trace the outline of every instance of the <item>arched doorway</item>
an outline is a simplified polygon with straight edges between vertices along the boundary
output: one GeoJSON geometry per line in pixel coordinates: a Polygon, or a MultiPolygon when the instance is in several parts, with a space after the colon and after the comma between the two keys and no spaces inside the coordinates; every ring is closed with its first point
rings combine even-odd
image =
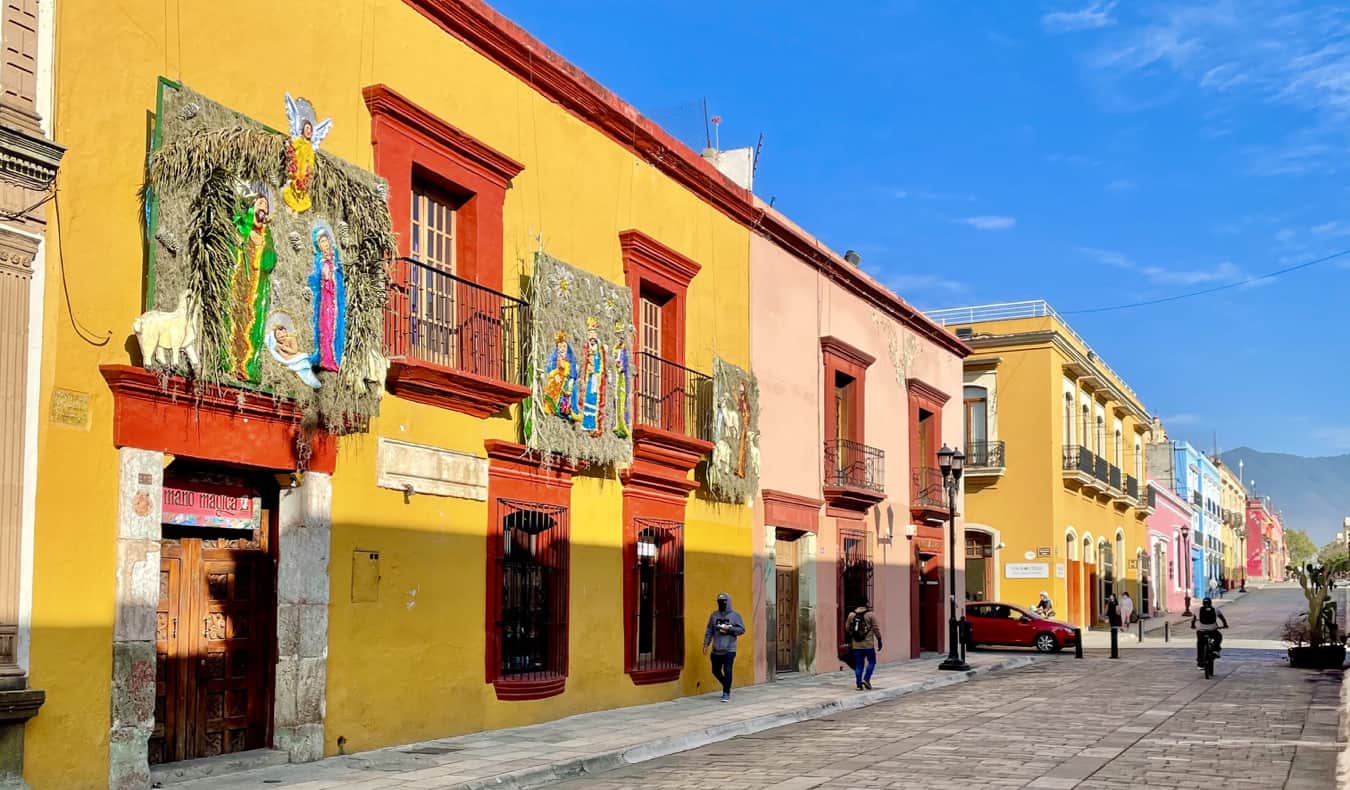
{"type": "Polygon", "coordinates": [[[1099,580],[1097,558],[1092,536],[1088,534],[1083,537],[1082,544],[1084,570],[1083,577],[1085,593],[1083,597],[1084,601],[1083,622],[1085,626],[1090,626],[1096,619],[1099,608],[1099,580]]]}
{"type": "Polygon", "coordinates": [[[1115,557],[1114,548],[1103,538],[1098,544],[1098,555],[1096,595],[1093,610],[1093,617],[1099,620],[1104,620],[1107,601],[1116,594],[1115,575],[1115,557]]]}
{"type": "Polygon", "coordinates": [[[995,548],[994,537],[991,533],[975,530],[968,525],[965,529],[966,542],[965,551],[965,599],[969,602],[992,601],[996,599],[995,582],[995,548]]]}

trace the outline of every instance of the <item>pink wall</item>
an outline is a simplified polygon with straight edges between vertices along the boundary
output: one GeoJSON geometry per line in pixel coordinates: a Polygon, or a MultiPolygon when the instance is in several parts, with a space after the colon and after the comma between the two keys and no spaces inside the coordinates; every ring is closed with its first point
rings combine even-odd
{"type": "Polygon", "coordinates": [[[1191,524],[1191,513],[1186,503],[1170,491],[1167,485],[1150,482],[1156,493],[1156,509],[1145,521],[1149,536],[1148,542],[1151,553],[1159,540],[1165,543],[1165,563],[1158,576],[1159,590],[1157,605],[1162,606],[1170,613],[1178,613],[1184,610],[1186,582],[1185,574],[1190,565],[1188,549],[1177,547],[1181,527],[1191,524]]]}
{"type": "MultiPolygon", "coordinates": [[[[875,564],[873,602],[887,646],[881,660],[894,660],[910,656],[911,542],[905,538],[905,526],[910,523],[909,406],[904,370],[907,345],[912,353],[906,372],[950,396],[942,412],[942,441],[956,447],[962,440],[962,359],[887,317],[870,303],[834,284],[814,268],[758,234],[750,237],[751,355],[760,390],[761,488],[822,500],[822,481],[825,403],[821,337],[832,336],[876,358],[865,374],[863,442],[885,451],[885,500],[864,515],[875,564]]],[[[839,522],[821,509],[818,521],[816,644],[816,671],[829,671],[838,666],[835,654],[839,522]]],[[[765,622],[763,584],[773,577],[768,568],[757,574],[757,623],[765,622]]],[[[774,526],[764,524],[763,508],[757,506],[757,546],[764,546],[764,534],[774,526]]],[[[964,566],[963,549],[946,554],[956,556],[959,570],[964,566]]],[[[964,579],[958,575],[957,590],[964,589],[964,579]]]]}

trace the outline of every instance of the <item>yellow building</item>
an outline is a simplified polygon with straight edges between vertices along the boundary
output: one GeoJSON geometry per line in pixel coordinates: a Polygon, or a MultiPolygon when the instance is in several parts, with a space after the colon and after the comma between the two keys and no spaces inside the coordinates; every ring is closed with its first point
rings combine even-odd
{"type": "Polygon", "coordinates": [[[1222,577],[1230,590],[1244,585],[1244,560],[1246,528],[1246,489],[1236,471],[1221,461],[1217,455],[1212,460],[1219,473],[1220,481],[1221,533],[1223,560],[1222,577]]]}
{"type": "MultiPolygon", "coordinates": [[[[757,464],[748,326],[748,247],[755,214],[748,192],[480,1],[181,3],[128,0],[116,9],[78,0],[57,4],[53,137],[67,149],[47,227],[29,682],[47,697],[25,732],[25,778],[36,788],[147,787],[149,765],[240,751],[294,761],[708,691],[714,682],[700,648],[708,613],[724,590],[750,623],[752,533],[744,486],[757,464]]],[[[735,677],[752,679],[754,634],[746,635],[735,677]]]]}
{"type": "Polygon", "coordinates": [[[1148,612],[1146,575],[1148,548],[1145,520],[1149,512],[1144,491],[1144,453],[1152,420],[1137,395],[1046,302],[1036,301],[935,311],[928,314],[951,329],[975,351],[965,362],[966,445],[965,528],[968,551],[987,555],[985,590],[993,590],[988,599],[1031,608],[1042,591],[1049,593],[1059,619],[1083,628],[1104,621],[1106,597],[1127,592],[1136,599],[1135,612],[1148,612]]]}

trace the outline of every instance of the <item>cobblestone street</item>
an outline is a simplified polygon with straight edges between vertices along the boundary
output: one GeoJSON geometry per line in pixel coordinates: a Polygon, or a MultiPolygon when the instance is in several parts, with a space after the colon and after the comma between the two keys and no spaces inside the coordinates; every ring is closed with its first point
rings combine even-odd
{"type": "MultiPolygon", "coordinates": [[[[1188,647],[1125,651],[1116,662],[1093,650],[1081,661],[1065,655],[1022,669],[720,744],[563,785],[568,788],[715,788],[719,790],[833,787],[870,788],[1092,788],[1118,790],[1142,786],[1172,788],[1226,787],[1259,789],[1324,790],[1335,786],[1341,699],[1341,673],[1289,670],[1279,650],[1226,649],[1214,680],[1205,682],[1188,647]]],[[[1271,639],[1283,618],[1303,600],[1296,588],[1255,592],[1224,607],[1235,636],[1252,640],[1271,639]]]]}

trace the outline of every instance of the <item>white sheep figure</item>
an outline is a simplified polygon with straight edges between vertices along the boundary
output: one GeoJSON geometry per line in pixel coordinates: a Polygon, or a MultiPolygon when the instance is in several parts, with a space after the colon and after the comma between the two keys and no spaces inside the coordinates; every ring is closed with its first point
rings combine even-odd
{"type": "Polygon", "coordinates": [[[142,355],[142,364],[149,367],[157,363],[177,368],[180,364],[180,355],[185,356],[194,371],[199,371],[200,365],[196,348],[199,334],[201,318],[195,299],[186,288],[178,297],[174,311],[151,310],[144,313],[132,322],[132,328],[137,337],[142,355]]]}

